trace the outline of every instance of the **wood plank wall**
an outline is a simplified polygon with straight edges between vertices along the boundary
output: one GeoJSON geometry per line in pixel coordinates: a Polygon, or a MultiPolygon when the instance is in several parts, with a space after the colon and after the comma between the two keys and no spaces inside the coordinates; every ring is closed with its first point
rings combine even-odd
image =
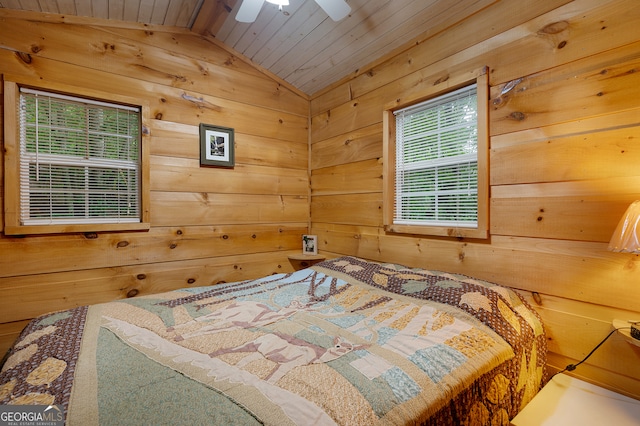
{"type": "MultiPolygon", "coordinates": [[[[311,232],[319,236],[319,248],[329,256],[348,255],[468,274],[518,288],[538,310],[547,325],[550,373],[581,359],[612,330],[612,319],[640,318],[640,258],[636,255],[607,252],[607,242],[627,206],[640,197],[640,10],[637,0],[503,0],[400,54],[358,71],[353,76],[311,97],[311,232]],[[490,237],[487,241],[421,237],[387,234],[382,227],[382,108],[394,102],[419,97],[425,88],[458,80],[485,65],[490,68],[490,184],[490,237]],[[539,304],[531,297],[534,292],[540,295],[539,304]]],[[[640,350],[616,334],[572,374],[640,399],[640,350]]]]}
{"type": "Polygon", "coordinates": [[[97,239],[85,234],[14,237],[0,236],[0,351],[2,355],[29,318],[50,311],[178,288],[244,279],[294,270],[286,255],[301,250],[301,235],[308,231],[309,207],[308,148],[308,97],[270,78],[208,40],[179,29],[131,24],[121,28],[108,21],[73,19],[0,9],[0,74],[26,76],[44,81],[135,97],[149,103],[151,111],[151,231],[97,234],[97,239]],[[234,170],[199,167],[199,126],[199,122],[235,128],[236,164],[234,170]]]}

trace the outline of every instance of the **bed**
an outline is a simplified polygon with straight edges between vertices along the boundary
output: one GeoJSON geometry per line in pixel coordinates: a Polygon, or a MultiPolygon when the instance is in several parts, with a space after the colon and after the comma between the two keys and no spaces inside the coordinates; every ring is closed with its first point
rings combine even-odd
{"type": "Polygon", "coordinates": [[[537,393],[544,381],[546,339],[540,318],[514,290],[462,275],[373,262],[349,256],[323,261],[305,270],[234,283],[185,289],[51,313],[35,319],[26,327],[6,357],[0,375],[0,404],[34,404],[60,407],[68,425],[114,424],[327,425],[423,424],[442,425],[505,425],[537,393]]]}

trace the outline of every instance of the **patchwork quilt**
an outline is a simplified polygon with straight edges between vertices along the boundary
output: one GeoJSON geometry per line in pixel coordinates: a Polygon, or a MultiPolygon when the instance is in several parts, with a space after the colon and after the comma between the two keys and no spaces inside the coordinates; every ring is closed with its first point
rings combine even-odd
{"type": "Polygon", "coordinates": [[[11,350],[0,372],[0,404],[59,405],[69,425],[215,424],[224,425],[381,425],[385,424],[480,425],[505,425],[538,391],[543,381],[547,344],[539,317],[518,294],[504,287],[465,276],[345,257],[322,262],[308,269],[241,282],[186,289],[57,312],[37,318],[27,326],[11,350]]]}

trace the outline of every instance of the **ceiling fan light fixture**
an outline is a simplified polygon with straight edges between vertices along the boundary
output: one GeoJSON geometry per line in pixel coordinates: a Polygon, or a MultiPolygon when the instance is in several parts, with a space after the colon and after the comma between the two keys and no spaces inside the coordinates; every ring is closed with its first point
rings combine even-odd
{"type": "Polygon", "coordinates": [[[289,1],[287,0],[266,0],[267,2],[280,6],[280,8],[283,6],[287,6],[289,5],[289,1]]]}
{"type": "MultiPolygon", "coordinates": [[[[348,16],[351,11],[351,7],[346,2],[346,0],[314,0],[329,16],[333,20],[337,22],[348,16]]],[[[241,0],[239,8],[236,14],[236,20],[240,22],[251,23],[255,21],[265,1],[265,0],[241,0]]],[[[282,10],[283,6],[289,6],[289,0],[266,0],[268,2],[279,6],[279,10],[282,10]]]]}
{"type": "Polygon", "coordinates": [[[243,0],[241,3],[236,15],[236,20],[240,22],[247,23],[251,23],[255,21],[263,5],[264,0],[243,0]]]}
{"type": "Polygon", "coordinates": [[[351,7],[343,0],[315,0],[318,5],[327,13],[332,20],[337,22],[347,17],[351,11],[351,7]]]}

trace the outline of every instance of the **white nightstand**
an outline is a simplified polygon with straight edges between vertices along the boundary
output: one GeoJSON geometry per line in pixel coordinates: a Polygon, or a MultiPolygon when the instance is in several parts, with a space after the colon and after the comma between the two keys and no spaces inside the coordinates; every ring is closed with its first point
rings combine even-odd
{"type": "Polygon", "coordinates": [[[616,393],[563,374],[557,374],[512,421],[513,426],[531,426],[552,425],[565,426],[570,425],[591,426],[616,425],[614,426],[640,425],[640,401],[616,393]]]}

